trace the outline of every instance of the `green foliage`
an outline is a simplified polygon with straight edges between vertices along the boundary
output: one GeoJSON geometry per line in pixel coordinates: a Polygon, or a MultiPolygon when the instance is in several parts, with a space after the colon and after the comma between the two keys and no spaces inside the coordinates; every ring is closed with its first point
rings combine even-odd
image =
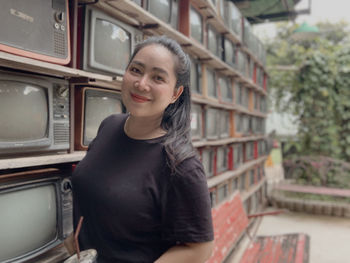
{"type": "Polygon", "coordinates": [[[348,24],[341,22],[336,24],[324,23],[317,24],[321,34],[316,38],[297,41],[293,39],[293,32],[299,25],[279,24],[276,38],[266,41],[268,55],[267,60],[270,77],[270,99],[274,104],[274,109],[281,112],[288,112],[297,116],[299,125],[298,135],[295,140],[286,143],[286,148],[296,155],[323,155],[350,161],[350,51],[349,34],[345,29],[348,24]]]}

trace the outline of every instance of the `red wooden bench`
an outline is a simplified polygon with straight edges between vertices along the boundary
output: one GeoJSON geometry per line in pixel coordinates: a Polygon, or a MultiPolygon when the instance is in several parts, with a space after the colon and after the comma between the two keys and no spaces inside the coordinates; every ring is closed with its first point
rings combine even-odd
{"type": "MultiPolygon", "coordinates": [[[[239,262],[244,263],[307,263],[309,260],[309,237],[305,234],[288,234],[273,236],[262,236],[252,237],[248,247],[246,247],[239,262]]],[[[248,216],[245,212],[241,198],[237,191],[231,199],[212,209],[213,220],[215,235],[215,247],[212,256],[207,263],[218,263],[223,262],[233,249],[245,235],[248,235],[249,218],[268,214],[270,213],[264,213],[248,216]]]]}

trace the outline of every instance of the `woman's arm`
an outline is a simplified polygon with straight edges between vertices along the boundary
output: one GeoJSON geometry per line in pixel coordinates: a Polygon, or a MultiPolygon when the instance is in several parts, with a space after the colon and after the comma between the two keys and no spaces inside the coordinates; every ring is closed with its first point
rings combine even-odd
{"type": "Polygon", "coordinates": [[[214,246],[214,240],[209,242],[197,243],[186,243],[182,245],[177,245],[172,247],[163,254],[160,258],[155,261],[155,263],[180,263],[178,262],[185,263],[203,263],[208,260],[212,253],[214,246]]]}

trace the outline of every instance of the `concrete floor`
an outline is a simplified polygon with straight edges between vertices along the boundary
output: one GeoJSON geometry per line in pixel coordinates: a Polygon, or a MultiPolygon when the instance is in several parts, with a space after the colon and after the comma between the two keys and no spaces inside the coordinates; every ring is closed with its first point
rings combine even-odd
{"type": "MultiPolygon", "coordinates": [[[[291,233],[307,233],[310,237],[310,259],[309,263],[350,263],[350,219],[324,216],[320,216],[302,213],[287,212],[282,214],[273,216],[264,216],[258,228],[257,235],[273,235],[291,233]]],[[[235,263],[239,262],[236,254],[236,256],[228,258],[224,263],[235,263]]]]}
{"type": "Polygon", "coordinates": [[[257,235],[268,235],[297,232],[302,233],[307,233],[310,237],[310,263],[350,263],[350,219],[325,216],[320,216],[301,213],[296,213],[288,212],[275,216],[265,216],[262,220],[261,224],[258,229],[257,235]]]}

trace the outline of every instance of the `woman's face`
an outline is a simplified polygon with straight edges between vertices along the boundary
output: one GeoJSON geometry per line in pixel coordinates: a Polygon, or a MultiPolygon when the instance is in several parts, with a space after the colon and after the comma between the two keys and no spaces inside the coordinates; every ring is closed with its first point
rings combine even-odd
{"type": "Polygon", "coordinates": [[[168,105],[176,101],[176,99],[182,94],[183,87],[175,88],[176,81],[175,68],[175,58],[173,54],[163,46],[155,44],[151,44],[141,49],[135,56],[128,67],[124,75],[122,86],[122,98],[125,106],[132,116],[139,117],[162,117],[164,111],[168,105]]]}

